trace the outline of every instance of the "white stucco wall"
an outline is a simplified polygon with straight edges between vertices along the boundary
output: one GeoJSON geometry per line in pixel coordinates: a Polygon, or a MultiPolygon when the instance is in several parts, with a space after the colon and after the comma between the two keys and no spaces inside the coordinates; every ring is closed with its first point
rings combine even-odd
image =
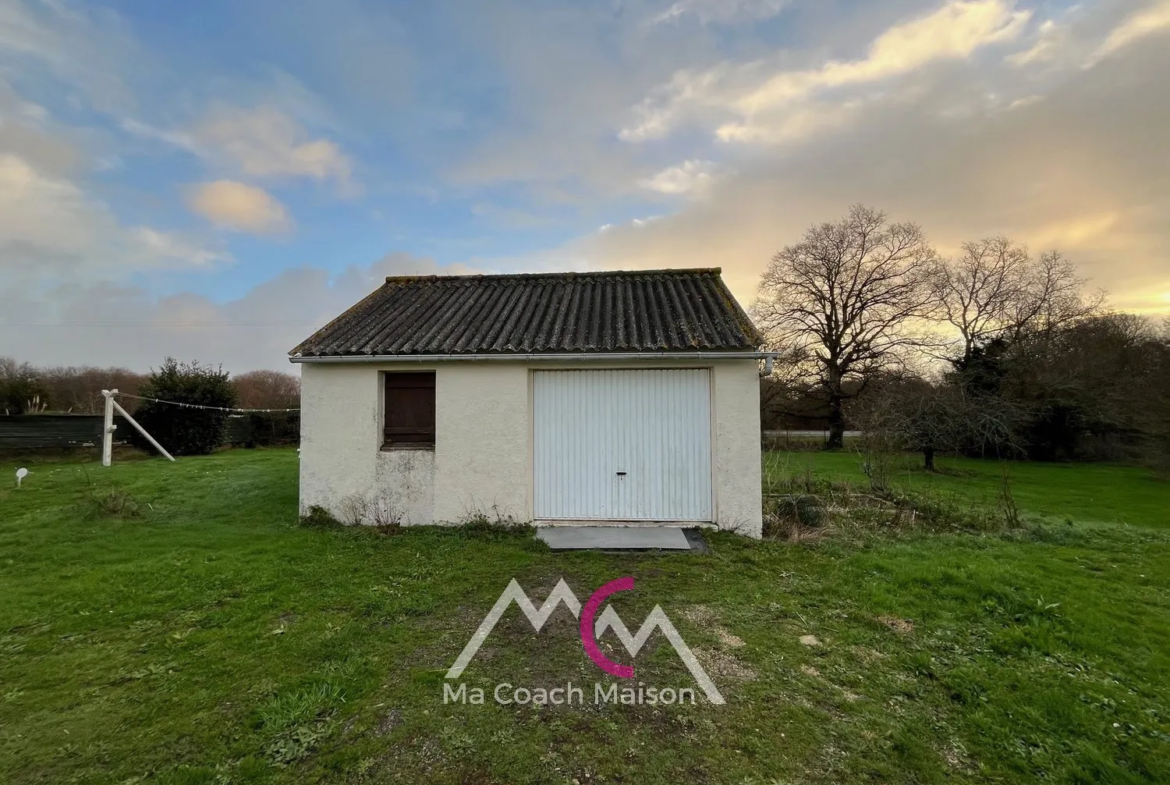
{"type": "Polygon", "coordinates": [[[529,521],[531,515],[530,369],[566,368],[707,367],[713,369],[715,522],[721,528],[758,538],[761,533],[761,468],[758,363],[749,359],[690,363],[637,361],[564,365],[499,362],[448,362],[432,364],[303,364],[302,373],[301,475],[300,500],[302,511],[320,504],[342,519],[376,523],[390,515],[404,524],[459,523],[477,515],[529,521]],[[389,370],[436,371],[436,450],[381,452],[381,372],[389,370]]]}
{"type": "Polygon", "coordinates": [[[720,528],[756,538],[762,537],[762,461],[759,394],[760,387],[758,364],[754,361],[726,361],[714,365],[715,461],[715,490],[717,522],[720,528]]]}
{"type": "Polygon", "coordinates": [[[526,365],[498,362],[475,363],[451,362],[438,367],[436,379],[435,521],[459,522],[478,515],[531,521],[529,502],[529,373],[526,365]]]}
{"type": "Polygon", "coordinates": [[[313,505],[324,507],[340,517],[342,504],[348,497],[369,494],[376,486],[376,471],[379,452],[378,375],[368,367],[357,365],[322,366],[307,364],[302,366],[300,454],[300,503],[302,515],[313,505]]]}

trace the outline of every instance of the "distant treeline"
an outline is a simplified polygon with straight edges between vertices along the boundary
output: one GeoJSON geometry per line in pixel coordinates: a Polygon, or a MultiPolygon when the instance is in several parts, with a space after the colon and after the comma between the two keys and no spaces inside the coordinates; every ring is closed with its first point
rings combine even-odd
{"type": "MultiPolygon", "coordinates": [[[[1093,460],[1136,461],[1170,466],[1170,326],[1140,316],[1120,313],[1100,313],[1041,332],[1013,337],[999,336],[976,347],[966,356],[955,356],[925,372],[892,366],[844,384],[846,428],[894,432],[908,449],[1039,460],[1093,460]]],[[[830,402],[821,383],[777,374],[761,379],[761,405],[763,430],[828,430],[830,422],[830,402]]]]}
{"type": "MultiPolygon", "coordinates": [[[[0,451],[22,454],[44,450],[68,450],[100,447],[104,414],[42,414],[31,415],[0,415],[0,451]]],[[[299,412],[283,413],[256,413],[232,415],[227,418],[222,445],[246,447],[297,444],[299,440],[299,412]]],[[[116,428],[114,442],[120,444],[135,442],[136,431],[120,416],[115,415],[114,422],[116,428]]]]}
{"type": "MultiPolygon", "coordinates": [[[[33,413],[100,414],[105,410],[101,389],[117,389],[123,394],[136,395],[150,376],[121,368],[101,368],[85,366],[39,367],[10,358],[0,357],[0,416],[33,413]]],[[[231,378],[230,382],[236,392],[236,406],[240,408],[299,408],[300,379],[292,374],[264,370],[245,373],[231,378]]],[[[122,398],[118,401],[133,414],[139,403],[134,398],[122,398]]]]}
{"type": "Polygon", "coordinates": [[[1000,236],[965,242],[955,257],[938,255],[917,223],[893,223],[881,212],[856,204],[841,221],[812,225],[800,241],[777,251],[760,282],[752,313],[777,357],[774,374],[761,383],[764,429],[827,427],[829,447],[841,447],[846,426],[863,431],[867,452],[921,451],[930,470],[935,452],[1051,460],[1075,459],[1138,460],[1170,465],[1170,323],[1110,309],[1103,292],[1090,292],[1074,264],[1055,249],[1034,256],[1027,247],[1000,236]]]}

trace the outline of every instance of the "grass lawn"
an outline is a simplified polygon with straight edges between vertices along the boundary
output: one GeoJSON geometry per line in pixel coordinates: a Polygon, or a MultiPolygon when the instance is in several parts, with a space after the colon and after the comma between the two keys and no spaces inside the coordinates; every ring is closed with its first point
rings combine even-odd
{"type": "MultiPolygon", "coordinates": [[[[1170,487],[1111,467],[1016,467],[1012,484],[1023,508],[1064,521],[1002,536],[903,534],[792,544],[713,535],[711,555],[630,556],[551,553],[528,536],[421,528],[390,537],[371,530],[308,529],[296,524],[296,452],[240,450],[208,457],[115,464],[32,463],[24,489],[0,489],[0,783],[761,783],[1170,783],[1170,534],[1151,505],[1170,506],[1170,487]],[[539,635],[511,608],[464,674],[465,683],[489,688],[485,706],[443,704],[444,673],[513,576],[538,603],[562,576],[582,599],[605,582],[632,574],[636,588],[611,600],[634,631],[656,603],[665,610],[727,699],[727,705],[665,706],[501,706],[489,694],[499,681],[527,687],[611,682],[582,652],[572,615],[559,608],[539,635]],[[1102,520],[1151,525],[1080,524],[1102,520]]],[[[659,686],[694,685],[671,648],[656,634],[635,661],[638,682],[659,686]]],[[[976,496],[999,487],[998,469],[946,461],[959,475],[909,479],[976,496]]],[[[814,456],[821,471],[851,473],[848,456],[814,456]]],[[[15,463],[0,461],[0,475],[11,478],[15,463]]]]}

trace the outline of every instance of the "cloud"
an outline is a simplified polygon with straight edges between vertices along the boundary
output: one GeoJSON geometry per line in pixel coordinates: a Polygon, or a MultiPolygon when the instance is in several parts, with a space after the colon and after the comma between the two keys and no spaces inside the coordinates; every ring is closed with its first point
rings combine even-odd
{"type": "Polygon", "coordinates": [[[321,183],[331,182],[340,196],[349,197],[359,195],[363,190],[353,177],[353,162],[337,143],[324,138],[315,138],[296,120],[272,106],[261,105],[253,108],[216,107],[202,121],[187,129],[161,128],[134,118],[123,118],[119,124],[122,130],[136,137],[162,143],[204,159],[216,169],[231,176],[273,180],[304,178],[321,183]]]}
{"type": "Polygon", "coordinates": [[[161,129],[132,118],[124,118],[119,122],[121,129],[138,138],[161,142],[193,154],[200,155],[204,154],[193,136],[186,132],[161,129]]]}
{"type": "Polygon", "coordinates": [[[1085,66],[1090,67],[1137,41],[1152,35],[1170,33],[1170,0],[1161,0],[1127,17],[1115,28],[1110,33],[1106,39],[1090,57],[1085,66]]]}
{"type": "Polygon", "coordinates": [[[149,227],[138,227],[128,231],[131,237],[149,255],[167,259],[181,260],[194,266],[201,267],[228,260],[230,258],[224,252],[214,251],[174,233],[163,232],[149,227]]]}
{"type": "Polygon", "coordinates": [[[54,174],[66,174],[75,168],[80,161],[81,155],[74,144],[49,128],[48,112],[43,106],[23,99],[4,79],[0,78],[0,151],[19,157],[37,169],[54,174]]]}
{"type": "MultiPolygon", "coordinates": [[[[638,122],[621,130],[618,137],[630,142],[664,137],[688,120],[707,121],[712,117],[731,117],[731,121],[718,122],[719,138],[730,142],[772,137],[760,127],[794,106],[798,107],[825,92],[872,85],[901,76],[938,61],[965,59],[983,47],[1017,38],[1030,16],[1030,11],[1016,11],[1009,0],[953,0],[932,13],[891,26],[872,41],[864,58],[856,60],[832,60],[812,69],[777,69],[765,60],[739,65],[724,63],[704,71],[679,71],[657,94],[643,101],[636,109],[638,122]]],[[[823,119],[834,114],[821,112],[822,122],[805,122],[807,129],[823,128],[823,119]]],[[[802,110],[808,115],[816,110],[807,106],[802,110]]]]}
{"type": "MultiPolygon", "coordinates": [[[[231,259],[230,255],[193,234],[123,220],[97,193],[84,174],[102,166],[102,160],[91,157],[82,143],[93,140],[89,129],[64,126],[45,106],[24,99],[9,82],[0,78],[0,287],[18,291],[47,286],[63,278],[89,282],[102,277],[117,279],[138,272],[211,266],[231,259]]],[[[22,6],[10,3],[0,9],[0,19],[12,23],[14,11],[19,19],[22,6]]],[[[19,30],[0,31],[0,44],[20,39],[19,30]]],[[[68,7],[54,4],[49,10],[66,14],[68,7]]],[[[45,34],[37,28],[27,33],[38,40],[45,34]]]]}
{"type": "Polygon", "coordinates": [[[1019,67],[1048,63],[1056,59],[1063,45],[1067,43],[1068,28],[1050,19],[1044,21],[1038,28],[1035,43],[1028,49],[1011,54],[1005,59],[1008,64],[1019,67]]]}
{"type": "Polygon", "coordinates": [[[651,177],[640,180],[639,185],[646,189],[668,195],[701,194],[710,185],[716,168],[714,162],[705,160],[693,159],[660,171],[651,177]]]}
{"type": "MultiPolygon", "coordinates": [[[[413,157],[417,163],[433,163],[444,194],[482,187],[509,186],[543,207],[553,203],[595,212],[608,209],[597,202],[639,194],[638,180],[651,169],[639,151],[617,141],[614,134],[629,114],[628,108],[686,64],[710,60],[717,44],[700,25],[649,25],[645,0],[616,7],[608,3],[546,3],[529,0],[496,0],[491,3],[459,4],[446,39],[458,53],[459,72],[445,72],[446,59],[422,81],[423,102],[443,98],[443,109],[458,109],[463,119],[459,129],[430,131],[413,157]],[[463,90],[478,92],[471,100],[459,96],[463,90]]],[[[694,153],[664,160],[704,157],[694,153]]],[[[656,11],[666,6],[657,0],[656,11]]]]}
{"type": "Polygon", "coordinates": [[[127,62],[133,58],[141,67],[147,65],[147,56],[135,43],[118,14],[105,9],[84,7],[65,0],[43,0],[39,3],[20,0],[4,0],[0,5],[0,64],[6,63],[28,79],[40,80],[46,77],[70,85],[93,107],[102,112],[126,111],[134,106],[134,99],[123,78],[127,62]]]}
{"type": "Polygon", "coordinates": [[[100,234],[113,227],[113,219],[98,206],[91,204],[82,191],[72,181],[43,174],[23,158],[12,153],[2,153],[0,157],[0,235],[6,243],[35,244],[51,240],[62,250],[83,250],[86,241],[95,234],[100,234]]]}
{"type": "Polygon", "coordinates": [[[104,204],[91,198],[75,180],[40,170],[25,159],[12,153],[0,153],[0,267],[3,271],[3,284],[12,288],[65,276],[87,279],[104,276],[121,276],[136,270],[199,266],[227,260],[227,255],[204,246],[196,240],[150,227],[124,227],[104,204]]]}
{"type": "Polygon", "coordinates": [[[692,16],[703,24],[715,23],[726,24],[767,19],[777,15],[790,5],[793,0],[680,0],[652,18],[651,23],[658,24],[678,21],[692,16]]]}
{"type": "Polygon", "coordinates": [[[1080,249],[1094,244],[1108,238],[1111,232],[1117,231],[1122,223],[1122,216],[1112,210],[1096,214],[1081,215],[1056,220],[1032,227],[1029,233],[1029,241],[1040,248],[1065,248],[1080,249]]]}
{"type": "Polygon", "coordinates": [[[1019,109],[1044,100],[1044,96],[1036,94],[1034,94],[1012,100],[1007,109],[1019,109]]]}
{"type": "Polygon", "coordinates": [[[864,99],[854,98],[840,102],[824,101],[812,101],[796,106],[765,121],[739,122],[730,122],[720,126],[715,131],[715,137],[722,142],[788,144],[796,143],[812,137],[818,133],[825,132],[848,125],[867,103],[864,99]]]}
{"type": "Polygon", "coordinates": [[[393,252],[369,265],[351,266],[337,273],[310,267],[289,269],[251,289],[240,298],[220,303],[190,292],[158,296],[141,287],[107,282],[66,282],[40,295],[0,290],[0,355],[27,359],[39,365],[74,364],[122,366],[141,371],[157,365],[168,355],[218,364],[235,373],[256,369],[296,370],[287,361],[287,351],[331,319],[381,285],[386,275],[475,273],[481,271],[461,265],[442,266],[429,259],[393,252]]]}
{"type": "Polygon", "coordinates": [[[196,185],[188,194],[188,206],[194,211],[220,227],[257,234],[269,234],[281,232],[291,228],[292,222],[286,210],[282,204],[262,189],[232,180],[220,180],[196,185]]]}
{"type": "MultiPolygon", "coordinates": [[[[1114,293],[1115,302],[1167,308],[1139,293],[1164,293],[1170,284],[1170,228],[1166,223],[1170,161],[1163,153],[1170,132],[1170,104],[1149,99],[1163,91],[1170,50],[1153,46],[1129,48],[1088,71],[1074,70],[1042,82],[1021,79],[1016,69],[947,69],[914,83],[908,96],[869,101],[857,108],[855,121],[833,134],[810,134],[790,151],[764,146],[741,150],[733,169],[711,183],[704,199],[684,202],[675,212],[644,225],[616,224],[568,244],[561,256],[584,259],[594,267],[720,266],[738,298],[750,302],[761,273],[773,253],[798,240],[809,225],[843,216],[850,204],[859,201],[888,211],[893,219],[918,221],[943,254],[954,254],[963,241],[1003,233],[1040,251],[1058,247],[1093,281],[1114,293]],[[976,107],[967,113],[944,111],[957,104],[976,107]]],[[[1077,34],[1100,38],[1100,27],[1077,34]]]]}
{"type": "Polygon", "coordinates": [[[217,109],[190,133],[194,145],[214,160],[246,175],[261,178],[290,178],[303,177],[318,181],[332,181],[341,193],[352,196],[361,189],[352,179],[353,163],[337,144],[327,139],[311,139],[307,131],[291,118],[271,106],[260,106],[253,109],[217,109]]]}

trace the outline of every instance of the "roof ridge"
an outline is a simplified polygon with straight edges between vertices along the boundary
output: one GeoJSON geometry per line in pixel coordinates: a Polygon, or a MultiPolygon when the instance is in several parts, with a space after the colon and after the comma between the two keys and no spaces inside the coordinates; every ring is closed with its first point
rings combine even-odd
{"type": "Polygon", "coordinates": [[[459,275],[414,275],[388,276],[384,279],[387,283],[436,282],[469,282],[550,279],[554,280],[648,276],[721,275],[721,267],[710,267],[706,268],[664,268],[641,270],[610,270],[516,273],[465,274],[459,275]]]}

